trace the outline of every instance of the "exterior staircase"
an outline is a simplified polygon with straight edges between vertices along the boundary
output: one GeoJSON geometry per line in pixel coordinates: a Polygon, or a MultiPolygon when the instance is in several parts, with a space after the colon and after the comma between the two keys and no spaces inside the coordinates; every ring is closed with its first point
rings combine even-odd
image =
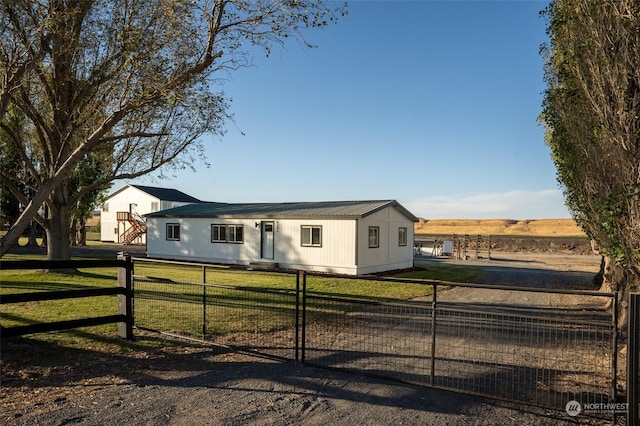
{"type": "Polygon", "coordinates": [[[135,239],[142,235],[146,233],[147,229],[145,220],[140,215],[136,213],[124,212],[117,212],[117,218],[118,222],[124,222],[130,226],[126,227],[125,225],[125,230],[119,237],[119,241],[123,244],[127,245],[132,243],[135,239]]]}

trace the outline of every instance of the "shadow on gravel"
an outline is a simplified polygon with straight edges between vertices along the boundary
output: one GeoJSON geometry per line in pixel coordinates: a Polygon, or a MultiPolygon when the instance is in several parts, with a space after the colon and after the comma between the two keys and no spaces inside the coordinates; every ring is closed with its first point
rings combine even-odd
{"type": "MultiPolygon", "coordinates": [[[[86,418],[89,414],[77,414],[89,397],[94,407],[118,407],[117,418],[127,418],[127,405],[140,412],[140,401],[144,401],[143,410],[161,412],[166,404],[179,400],[183,410],[199,413],[203,411],[203,401],[216,401],[219,406],[230,405],[236,413],[247,409],[243,404],[257,400],[265,404],[300,405],[300,411],[321,399],[337,404],[383,407],[442,415],[466,415],[477,410],[488,410],[480,407],[499,407],[501,403],[477,397],[380,380],[374,378],[319,369],[291,362],[276,361],[251,355],[234,353],[222,347],[201,345],[177,341],[165,342],[161,336],[149,335],[140,338],[148,347],[134,343],[120,353],[108,353],[86,349],[76,349],[41,340],[20,337],[2,340],[2,374],[0,380],[4,395],[0,399],[4,421],[11,425],[17,418],[22,425],[47,413],[54,419],[86,418]]],[[[74,330],[77,335],[114,345],[117,340],[74,330]]],[[[557,414],[539,413],[540,419],[558,420],[557,414]]]]}

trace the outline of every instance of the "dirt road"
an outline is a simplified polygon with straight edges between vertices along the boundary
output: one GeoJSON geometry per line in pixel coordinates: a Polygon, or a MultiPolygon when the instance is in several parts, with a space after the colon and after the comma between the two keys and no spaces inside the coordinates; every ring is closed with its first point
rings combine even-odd
{"type": "MultiPolygon", "coordinates": [[[[158,348],[145,352],[126,352],[106,356],[103,352],[81,351],[41,343],[28,338],[2,341],[2,370],[0,400],[0,423],[10,425],[57,425],[76,424],[89,425],[124,424],[147,425],[281,425],[305,424],[368,425],[568,425],[577,423],[565,413],[503,403],[472,396],[412,386],[313,368],[303,365],[229,352],[222,348],[181,342],[166,342],[158,348]]],[[[477,282],[506,283],[528,286],[567,285],[573,288],[592,288],[591,279],[600,261],[594,256],[551,257],[543,258],[510,253],[498,256],[492,261],[473,261],[483,272],[477,282]]],[[[141,339],[162,339],[158,336],[138,334],[141,339]]],[[[459,261],[438,260],[455,264],[459,261]]]]}

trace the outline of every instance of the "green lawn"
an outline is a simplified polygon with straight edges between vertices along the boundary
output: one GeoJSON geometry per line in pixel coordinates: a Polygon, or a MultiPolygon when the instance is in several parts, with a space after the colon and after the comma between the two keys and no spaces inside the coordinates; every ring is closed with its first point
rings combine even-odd
{"type": "MultiPolygon", "coordinates": [[[[225,288],[207,287],[205,296],[201,284],[204,276],[202,267],[150,262],[135,262],[135,275],[146,278],[136,279],[136,322],[150,328],[161,328],[170,331],[187,331],[196,335],[201,334],[203,320],[202,299],[207,298],[205,321],[207,334],[220,334],[232,332],[259,332],[292,327],[295,309],[295,275],[208,267],[205,272],[207,284],[225,286],[225,288]],[[281,291],[281,295],[252,291],[265,289],[281,291]]],[[[35,323],[117,314],[116,296],[99,297],[0,305],[0,323],[6,327],[35,323]]],[[[77,274],[45,273],[40,271],[0,270],[0,299],[3,294],[116,286],[117,268],[79,269],[77,274]]],[[[345,279],[328,276],[309,276],[307,280],[307,290],[311,295],[338,297],[356,296],[370,300],[404,300],[430,294],[432,287],[418,284],[394,283],[355,279],[345,279]]],[[[463,282],[468,281],[479,273],[475,268],[447,265],[426,261],[416,263],[416,270],[395,275],[400,278],[463,282]]],[[[115,335],[116,325],[112,324],[66,333],[51,333],[34,337],[49,340],[60,339],[74,345],[95,346],[97,340],[109,340],[115,335]],[[78,336],[85,332],[92,336],[88,340],[78,336]]],[[[316,319],[332,313],[359,308],[352,304],[315,298],[308,306],[308,320],[316,319]]],[[[6,255],[2,260],[38,259],[43,256],[6,255]]]]}

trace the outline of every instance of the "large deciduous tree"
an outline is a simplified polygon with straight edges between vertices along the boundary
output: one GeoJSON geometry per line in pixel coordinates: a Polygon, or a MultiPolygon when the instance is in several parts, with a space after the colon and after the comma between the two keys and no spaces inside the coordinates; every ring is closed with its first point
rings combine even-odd
{"type": "Polygon", "coordinates": [[[546,136],[557,170],[559,181],[564,188],[566,203],[580,226],[599,246],[606,259],[604,274],[604,288],[619,291],[620,300],[624,303],[628,290],[637,289],[640,282],[640,3],[633,0],[554,0],[544,12],[548,20],[549,44],[542,49],[546,62],[546,81],[547,85],[541,118],[546,128],[546,136]]]}
{"type": "MultiPolygon", "coordinates": [[[[20,114],[16,115],[14,110],[9,109],[5,115],[5,119],[0,121],[0,170],[24,170],[23,162],[19,151],[16,144],[11,139],[15,136],[15,132],[21,130],[24,125],[24,119],[20,114]]],[[[20,211],[20,203],[3,180],[0,184],[0,229],[7,229],[19,217],[20,211]]],[[[18,191],[23,191],[25,188],[19,188],[18,191]]]]}
{"type": "Polygon", "coordinates": [[[289,37],[306,43],[303,32],[306,28],[323,26],[345,13],[344,5],[331,10],[321,0],[7,0],[0,7],[0,122],[11,105],[25,114],[28,138],[13,139],[26,163],[25,170],[36,191],[31,197],[19,192],[13,174],[0,170],[0,179],[26,207],[2,240],[0,254],[5,254],[44,204],[46,216],[41,218],[47,233],[48,259],[57,260],[69,258],[69,234],[71,211],[84,197],[114,180],[141,176],[167,165],[178,168],[188,167],[204,154],[199,137],[206,133],[223,135],[229,105],[219,84],[236,68],[249,64],[248,49],[257,46],[268,50],[275,44],[282,44],[289,37]],[[98,152],[109,153],[109,173],[96,173],[90,182],[71,179],[79,171],[83,161],[93,161],[89,156],[98,152]]]}

